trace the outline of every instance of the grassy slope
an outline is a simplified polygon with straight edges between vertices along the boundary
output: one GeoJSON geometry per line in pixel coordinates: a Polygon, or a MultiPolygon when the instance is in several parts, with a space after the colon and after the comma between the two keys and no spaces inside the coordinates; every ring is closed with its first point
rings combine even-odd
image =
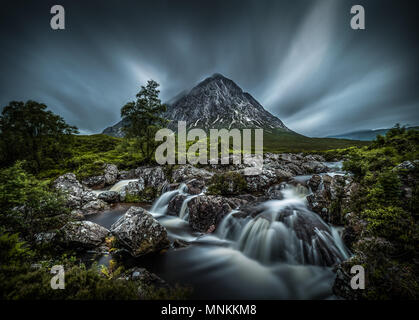
{"type": "Polygon", "coordinates": [[[325,138],[311,138],[292,132],[288,132],[281,129],[277,129],[272,132],[264,131],[264,150],[271,152],[298,152],[321,151],[336,149],[346,148],[354,146],[362,146],[369,145],[370,141],[361,141],[345,139],[325,138]]]}
{"type": "MultiPolygon", "coordinates": [[[[114,163],[121,169],[128,169],[137,167],[143,164],[141,155],[138,149],[132,142],[128,142],[121,138],[117,138],[101,134],[87,136],[83,135],[74,136],[74,143],[71,150],[72,156],[60,163],[55,164],[51,167],[43,171],[39,175],[40,178],[53,178],[67,172],[74,172],[80,179],[93,175],[101,174],[103,171],[103,163],[114,163]]],[[[281,130],[277,130],[273,132],[264,131],[264,152],[312,152],[329,150],[334,149],[342,149],[354,146],[359,146],[368,145],[370,142],[365,142],[350,140],[327,138],[309,138],[292,132],[288,132],[281,130]]]]}

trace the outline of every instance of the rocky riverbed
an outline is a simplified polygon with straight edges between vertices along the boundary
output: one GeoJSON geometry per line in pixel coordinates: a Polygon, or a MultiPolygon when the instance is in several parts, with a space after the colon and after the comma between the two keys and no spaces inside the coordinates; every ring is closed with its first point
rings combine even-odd
{"type": "Polygon", "coordinates": [[[340,162],[326,162],[321,156],[296,154],[265,154],[262,174],[255,176],[243,176],[244,165],[226,165],[197,167],[186,165],[170,167],[148,166],[120,172],[115,165],[105,165],[104,174],[79,181],[74,174],[68,173],[55,180],[53,186],[67,194],[67,202],[76,221],[68,223],[61,229],[38,235],[40,241],[54,241],[60,246],[76,249],[82,255],[88,252],[97,262],[107,264],[111,258],[119,261],[127,268],[147,268],[156,279],[162,278],[171,283],[192,285],[195,298],[227,298],[320,299],[337,298],[333,291],[340,293],[346,284],[339,278],[333,290],[338,267],[351,257],[346,245],[359,238],[363,221],[351,221],[351,228],[342,228],[345,219],[351,220],[350,214],[343,217],[337,206],[344,206],[357,187],[351,176],[342,172],[340,162]],[[222,180],[223,184],[222,188],[215,182],[222,180]],[[109,238],[113,242],[110,249],[109,238]]]}

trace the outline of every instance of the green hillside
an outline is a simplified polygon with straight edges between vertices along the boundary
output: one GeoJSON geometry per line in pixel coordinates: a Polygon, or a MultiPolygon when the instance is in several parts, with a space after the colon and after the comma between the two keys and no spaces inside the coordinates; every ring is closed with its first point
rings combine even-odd
{"type": "Polygon", "coordinates": [[[324,151],[334,149],[348,148],[354,146],[362,146],[369,145],[370,141],[361,141],[345,139],[325,138],[311,138],[292,132],[286,131],[282,129],[276,129],[271,132],[264,131],[264,150],[267,152],[295,152],[324,151]]]}

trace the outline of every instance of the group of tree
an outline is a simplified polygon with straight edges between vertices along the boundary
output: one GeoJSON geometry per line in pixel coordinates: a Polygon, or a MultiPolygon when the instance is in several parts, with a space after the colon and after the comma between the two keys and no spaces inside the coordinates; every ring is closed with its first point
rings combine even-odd
{"type": "Polygon", "coordinates": [[[48,110],[46,105],[30,100],[25,103],[14,101],[10,102],[8,106],[4,107],[0,119],[0,167],[6,167],[12,165],[18,160],[25,160],[27,170],[37,173],[52,163],[56,163],[63,159],[69,151],[72,135],[78,132],[76,127],[68,125],[63,118],[48,110]]]}

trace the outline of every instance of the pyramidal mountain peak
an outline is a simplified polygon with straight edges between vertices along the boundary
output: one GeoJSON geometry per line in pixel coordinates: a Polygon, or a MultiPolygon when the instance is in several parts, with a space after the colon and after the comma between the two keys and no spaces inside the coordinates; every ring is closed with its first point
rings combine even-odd
{"type": "MultiPolygon", "coordinates": [[[[172,99],[167,104],[167,110],[164,117],[170,120],[168,127],[173,130],[177,130],[177,121],[186,121],[187,129],[200,128],[206,131],[213,128],[218,129],[224,128],[229,130],[235,128],[242,129],[247,128],[251,129],[258,128],[266,129],[270,130],[279,128],[286,131],[290,131],[281,120],[265,110],[261,104],[248,93],[243,91],[233,80],[227,78],[220,73],[216,73],[202,81],[188,92],[183,93],[172,99]]],[[[105,129],[102,133],[116,136],[122,136],[122,126],[124,125],[123,120],[113,126],[105,129]]]]}

